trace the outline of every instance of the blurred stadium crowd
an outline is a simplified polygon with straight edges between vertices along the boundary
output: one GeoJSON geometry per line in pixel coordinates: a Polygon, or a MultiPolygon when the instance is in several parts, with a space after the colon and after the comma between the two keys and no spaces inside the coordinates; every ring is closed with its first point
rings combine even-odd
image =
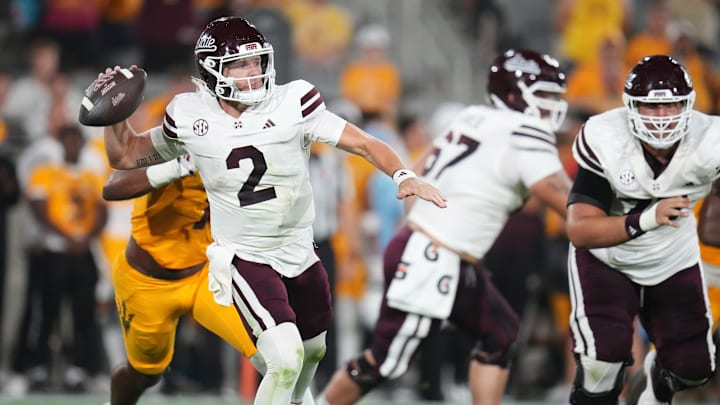
{"type": "MultiPolygon", "coordinates": [[[[580,125],[588,116],[622,104],[622,88],[628,69],[647,54],[671,54],[689,69],[698,96],[694,108],[707,113],[720,112],[720,0],[365,0],[359,3],[348,0],[8,0],[0,4],[0,295],[1,314],[0,392],[19,397],[29,392],[108,392],[110,368],[125,359],[108,271],[109,263],[128,238],[131,202],[104,202],[99,191],[110,170],[104,155],[101,130],[79,127],[76,120],[84,87],[106,66],[138,64],[150,73],[145,101],[131,119],[136,128],[145,130],[161,121],[166,103],[176,94],[194,90],[189,76],[197,74],[191,54],[194,40],[207,22],[221,15],[240,15],[255,23],[273,44],[278,83],[301,78],[317,84],[330,109],[403,152],[410,163],[463,105],[484,102],[484,71],[496,53],[511,47],[532,49],[558,56],[567,75],[570,112],[557,138],[566,170],[572,176],[577,168],[569,149],[580,125]],[[48,217],[55,215],[83,235],[74,244],[60,243],[46,231],[48,217]],[[78,154],[78,164],[69,165],[61,181],[46,176],[46,163],[60,163],[69,149],[78,154]],[[80,134],[84,142],[67,142],[80,134]]],[[[317,214],[314,237],[329,255],[324,261],[335,289],[336,327],[329,336],[329,351],[317,375],[318,388],[323,386],[337,366],[359,351],[375,318],[382,292],[381,251],[403,219],[403,205],[393,197],[395,184],[363,160],[318,146],[312,150],[311,167],[317,214]]],[[[520,346],[507,395],[517,399],[566,400],[574,370],[569,344],[566,247],[562,221],[531,200],[511,221],[485,260],[499,286],[523,320],[520,346]]],[[[175,359],[159,390],[166,393],[221,393],[237,391],[241,372],[249,373],[227,345],[187,317],[178,332],[175,359]]],[[[412,373],[386,387],[379,395],[462,402],[470,341],[449,327],[440,338],[429,341],[412,373]]],[[[716,381],[695,394],[694,400],[716,402],[720,397],[720,384],[716,381]]],[[[637,335],[638,360],[646,346],[641,329],[637,335]]]]}

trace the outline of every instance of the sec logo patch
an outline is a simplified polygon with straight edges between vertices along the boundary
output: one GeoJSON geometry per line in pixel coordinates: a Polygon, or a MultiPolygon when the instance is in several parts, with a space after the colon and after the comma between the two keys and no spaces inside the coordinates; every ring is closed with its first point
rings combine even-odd
{"type": "Polygon", "coordinates": [[[193,130],[195,134],[199,136],[203,136],[207,134],[209,127],[209,125],[207,121],[203,119],[198,119],[194,122],[193,126],[193,130]]]}
{"type": "Polygon", "coordinates": [[[629,170],[623,170],[619,175],[619,179],[620,183],[627,186],[628,185],[632,184],[635,180],[635,176],[633,172],[629,170]]]}

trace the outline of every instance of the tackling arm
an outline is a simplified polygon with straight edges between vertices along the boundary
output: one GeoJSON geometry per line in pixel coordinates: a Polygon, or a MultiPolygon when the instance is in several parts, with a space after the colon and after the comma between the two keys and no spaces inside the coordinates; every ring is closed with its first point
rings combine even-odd
{"type": "Polygon", "coordinates": [[[181,178],[191,175],[195,173],[195,167],[188,154],[186,155],[164,163],[145,168],[140,168],[132,170],[121,170],[112,172],[103,187],[103,198],[108,201],[126,200],[138,197],[181,178]]]}

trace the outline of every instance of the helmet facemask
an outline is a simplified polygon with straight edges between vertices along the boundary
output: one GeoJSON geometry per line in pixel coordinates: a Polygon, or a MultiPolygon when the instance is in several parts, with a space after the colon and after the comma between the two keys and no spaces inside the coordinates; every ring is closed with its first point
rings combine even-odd
{"type": "Polygon", "coordinates": [[[273,49],[270,44],[249,43],[239,46],[236,53],[231,54],[227,53],[221,57],[207,56],[198,60],[199,66],[215,78],[215,87],[209,89],[220,98],[229,101],[237,102],[246,105],[254,105],[268,99],[271,95],[275,77],[273,49]],[[237,61],[256,56],[261,56],[262,73],[258,75],[239,78],[224,76],[223,70],[237,61]],[[252,82],[258,79],[262,80],[262,85],[251,86],[252,82]],[[237,85],[244,82],[245,86],[240,86],[250,90],[241,90],[237,85]]]}
{"type": "Polygon", "coordinates": [[[632,134],[648,145],[656,149],[667,149],[676,143],[689,132],[689,121],[695,98],[695,92],[693,91],[686,95],[673,95],[670,90],[652,90],[648,96],[640,97],[623,94],[623,101],[628,110],[628,122],[632,134]],[[649,115],[640,113],[637,106],[641,104],[661,104],[682,103],[680,114],[660,116],[649,115]]]}
{"type": "Polygon", "coordinates": [[[524,111],[524,114],[537,117],[545,121],[549,124],[553,131],[557,131],[562,124],[566,115],[568,107],[567,102],[561,97],[565,92],[565,88],[557,83],[544,81],[537,81],[528,86],[523,81],[519,81],[518,84],[521,94],[527,105],[524,111]],[[551,97],[545,97],[537,95],[538,92],[556,94],[560,97],[555,98],[551,97]]]}

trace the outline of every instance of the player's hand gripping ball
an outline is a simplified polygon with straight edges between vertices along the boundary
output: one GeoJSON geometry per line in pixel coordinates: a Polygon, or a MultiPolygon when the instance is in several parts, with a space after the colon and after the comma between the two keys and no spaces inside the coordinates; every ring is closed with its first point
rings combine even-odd
{"type": "Polygon", "coordinates": [[[85,91],[79,114],[79,123],[88,126],[108,126],[122,121],[129,117],[137,108],[143,99],[143,95],[146,82],[147,74],[143,69],[127,69],[123,68],[99,76],[85,91]]]}

